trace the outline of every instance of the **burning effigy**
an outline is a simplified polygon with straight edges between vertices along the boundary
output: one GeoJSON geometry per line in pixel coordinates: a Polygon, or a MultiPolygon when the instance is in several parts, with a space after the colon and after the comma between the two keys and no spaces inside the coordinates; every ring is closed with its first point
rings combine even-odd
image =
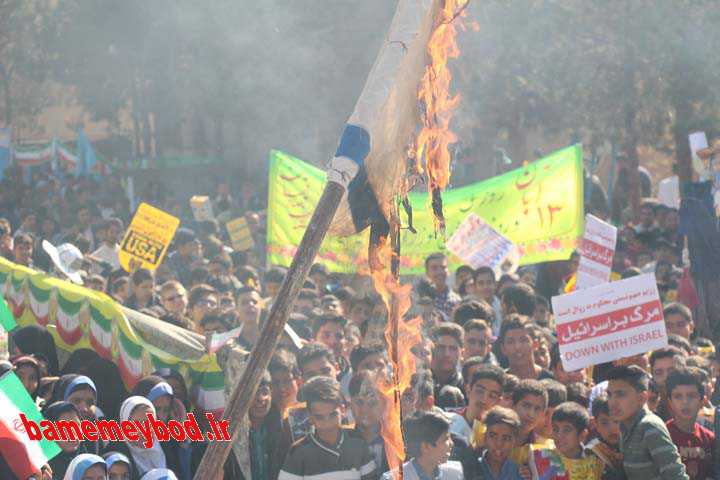
{"type": "Polygon", "coordinates": [[[421,340],[420,319],[403,321],[411,305],[409,285],[399,285],[397,268],[386,268],[391,264],[398,264],[400,218],[398,206],[403,204],[408,218],[408,227],[412,230],[412,214],[405,196],[418,180],[425,180],[430,196],[436,231],[444,232],[441,192],[449,184],[451,156],[447,147],[457,139],[450,129],[451,116],[461,97],[450,93],[451,74],[447,61],[459,55],[455,20],[461,17],[468,1],[456,0],[405,0],[399,2],[390,30],[369,75],[364,88],[347,123],[328,171],[328,179],[348,186],[331,224],[329,234],[349,236],[370,228],[368,259],[375,286],[385,301],[389,315],[385,336],[392,365],[392,378],[378,378],[377,386],[384,408],[381,434],[385,441],[388,466],[397,472],[405,457],[401,425],[400,395],[408,388],[415,369],[414,358],[408,346],[402,352],[398,345],[414,345],[421,340]],[[392,250],[387,241],[394,237],[392,250]]]}

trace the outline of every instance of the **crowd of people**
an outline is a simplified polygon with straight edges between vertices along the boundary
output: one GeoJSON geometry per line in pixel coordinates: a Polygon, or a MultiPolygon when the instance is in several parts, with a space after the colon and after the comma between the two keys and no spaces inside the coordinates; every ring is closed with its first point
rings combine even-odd
{"type": "MultiPolygon", "coordinates": [[[[493,268],[462,266],[450,274],[447,257],[439,252],[426,258],[424,277],[413,279],[412,307],[405,318],[422,317],[422,341],[402,347],[411,350],[417,369],[401,398],[406,460],[402,467],[406,479],[698,479],[719,478],[714,432],[720,358],[712,340],[695,333],[696,296],[684,266],[678,211],[647,199],[635,220],[619,228],[612,280],[654,272],[662,299],[669,346],[579,371],[564,371],[549,298],[565,291],[578,267],[579,258],[525,267],[497,278],[493,268]]],[[[0,255],[16,263],[62,276],[41,243],[72,244],[84,255],[77,269],[86,287],[102,291],[129,308],[197,333],[224,332],[244,326],[234,344],[250,353],[287,271],[279,266],[264,267],[264,232],[262,203],[250,184],[234,199],[227,184],[220,183],[212,203],[217,221],[194,222],[187,206],[153,183],[143,199],[183,219],[168,256],[155,271],[140,268],[129,274],[120,268],[117,245],[132,215],[124,187],[112,178],[97,181],[38,174],[29,186],[10,170],[0,186],[0,255]],[[249,251],[233,252],[222,222],[245,214],[257,245],[249,251]]],[[[288,321],[302,342],[284,336],[264,375],[249,412],[250,429],[246,444],[249,469],[232,453],[224,466],[225,479],[267,480],[392,478],[382,423],[387,400],[377,388],[393,373],[384,338],[388,310],[366,275],[337,275],[316,263],[302,289],[288,321]]],[[[10,360],[0,365],[3,372],[13,369],[47,420],[143,419],[148,411],[161,420],[185,419],[188,412],[201,412],[181,375],[171,370],[158,370],[127,391],[114,364],[87,350],[76,351],[61,366],[51,335],[39,325],[12,331],[10,360]]],[[[192,479],[208,443],[163,441],[148,450],[136,442],[59,442],[62,452],[42,471],[46,479],[192,479]]],[[[11,470],[11,459],[0,457],[0,479],[24,479],[11,470]]]]}

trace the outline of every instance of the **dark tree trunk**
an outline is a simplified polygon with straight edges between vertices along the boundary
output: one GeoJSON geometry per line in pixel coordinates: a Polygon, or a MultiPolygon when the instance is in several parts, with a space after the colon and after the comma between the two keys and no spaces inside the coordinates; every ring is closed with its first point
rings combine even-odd
{"type": "Polygon", "coordinates": [[[638,170],[639,164],[639,159],[637,146],[638,142],[636,125],[637,111],[637,100],[638,96],[637,87],[635,76],[635,56],[633,47],[629,44],[626,48],[626,60],[624,70],[624,90],[626,95],[623,109],[625,136],[625,149],[627,160],[627,166],[628,184],[629,188],[628,195],[629,204],[631,208],[633,219],[637,218],[639,213],[640,197],[640,182],[638,170]]]}
{"type": "Polygon", "coordinates": [[[693,114],[693,108],[688,98],[684,96],[680,96],[675,103],[675,110],[676,116],[675,123],[673,127],[673,134],[675,146],[675,157],[678,168],[678,175],[681,183],[691,181],[692,177],[692,166],[691,155],[688,136],[693,114]]]}

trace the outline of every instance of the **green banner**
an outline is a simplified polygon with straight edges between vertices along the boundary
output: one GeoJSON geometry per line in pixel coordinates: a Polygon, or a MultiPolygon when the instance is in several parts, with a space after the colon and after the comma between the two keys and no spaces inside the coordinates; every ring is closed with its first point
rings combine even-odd
{"type": "MultiPolygon", "coordinates": [[[[502,175],[471,185],[446,191],[443,195],[443,209],[447,225],[447,239],[471,211],[475,213],[518,245],[522,254],[521,265],[569,258],[583,232],[584,211],[583,206],[582,147],[575,145],[558,151],[544,158],[502,175]]],[[[267,248],[269,264],[289,266],[325,185],[325,172],[285,153],[273,150],[270,154],[267,248]]],[[[403,228],[401,238],[401,274],[421,274],[424,270],[424,259],[433,252],[442,251],[448,253],[441,235],[436,236],[427,193],[411,193],[409,197],[413,210],[413,224],[417,234],[403,228]]],[[[327,237],[316,259],[335,272],[348,273],[367,269],[368,230],[349,237],[327,237]]],[[[452,269],[460,265],[460,260],[450,255],[452,269]]],[[[408,221],[401,208],[403,223],[408,221]]]]}

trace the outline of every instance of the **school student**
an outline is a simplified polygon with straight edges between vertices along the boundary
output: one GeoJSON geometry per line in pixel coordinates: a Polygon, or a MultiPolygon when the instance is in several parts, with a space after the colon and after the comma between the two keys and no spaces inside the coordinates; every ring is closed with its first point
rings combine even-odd
{"type": "Polygon", "coordinates": [[[669,373],[666,383],[666,387],[669,403],[674,416],[666,424],[672,440],[677,447],[686,469],[687,474],[691,480],[705,480],[713,477],[715,434],[698,423],[697,418],[705,398],[705,392],[702,373],[697,367],[681,367],[669,373]]]}
{"type": "Polygon", "coordinates": [[[520,419],[515,411],[507,408],[496,406],[489,410],[485,417],[486,432],[484,437],[486,449],[478,461],[480,465],[477,480],[522,480],[518,464],[509,458],[520,433],[520,419]]]}
{"type": "Polygon", "coordinates": [[[603,393],[594,399],[592,405],[592,426],[598,436],[586,444],[586,448],[592,451],[597,457],[601,459],[604,465],[601,480],[623,480],[625,476],[622,466],[622,456],[619,449],[619,444],[621,436],[620,426],[618,422],[610,417],[607,396],[603,393]]]}
{"type": "Polygon", "coordinates": [[[607,391],[610,416],[621,423],[622,434],[620,448],[623,458],[623,467],[629,480],[646,480],[656,478],[667,480],[689,480],[677,449],[664,422],[647,408],[649,381],[648,374],[637,365],[614,367],[608,374],[608,386],[607,391]]]}
{"type": "Polygon", "coordinates": [[[468,399],[467,406],[447,415],[451,418],[451,432],[459,436],[476,448],[482,444],[485,428],[483,421],[486,412],[498,404],[501,398],[505,374],[500,367],[493,365],[481,365],[479,369],[469,377],[465,383],[465,391],[468,399]]]}
{"type": "Polygon", "coordinates": [[[513,393],[513,410],[518,414],[521,423],[520,434],[517,440],[516,445],[511,454],[511,459],[520,465],[527,465],[531,450],[539,448],[552,448],[552,442],[539,437],[538,430],[543,426],[548,402],[548,395],[545,387],[539,380],[524,379],[519,382],[513,393]]]}
{"type": "MultiPolygon", "coordinates": [[[[408,480],[424,480],[429,478],[436,480],[464,480],[461,463],[448,461],[452,452],[453,444],[450,433],[450,422],[443,414],[434,412],[417,412],[404,421],[404,428],[407,454],[411,459],[403,464],[403,479],[408,480]]],[[[382,480],[392,480],[397,472],[387,472],[383,475],[382,480]]]]}
{"type": "Polygon", "coordinates": [[[540,479],[551,478],[566,478],[570,480],[600,480],[604,466],[602,461],[591,452],[585,450],[583,444],[587,437],[589,431],[590,417],[586,409],[575,402],[566,402],[557,406],[552,416],[552,437],[555,445],[555,449],[540,449],[533,452],[533,461],[530,465],[533,475],[540,479]]]}
{"type": "Polygon", "coordinates": [[[302,392],[313,430],[291,447],[279,475],[279,480],[297,480],[322,476],[326,478],[341,478],[349,480],[368,480],[377,478],[376,466],[366,442],[360,438],[350,435],[348,430],[342,427],[342,410],[344,403],[339,383],[331,377],[317,376],[307,381],[303,387],[302,392]]]}

